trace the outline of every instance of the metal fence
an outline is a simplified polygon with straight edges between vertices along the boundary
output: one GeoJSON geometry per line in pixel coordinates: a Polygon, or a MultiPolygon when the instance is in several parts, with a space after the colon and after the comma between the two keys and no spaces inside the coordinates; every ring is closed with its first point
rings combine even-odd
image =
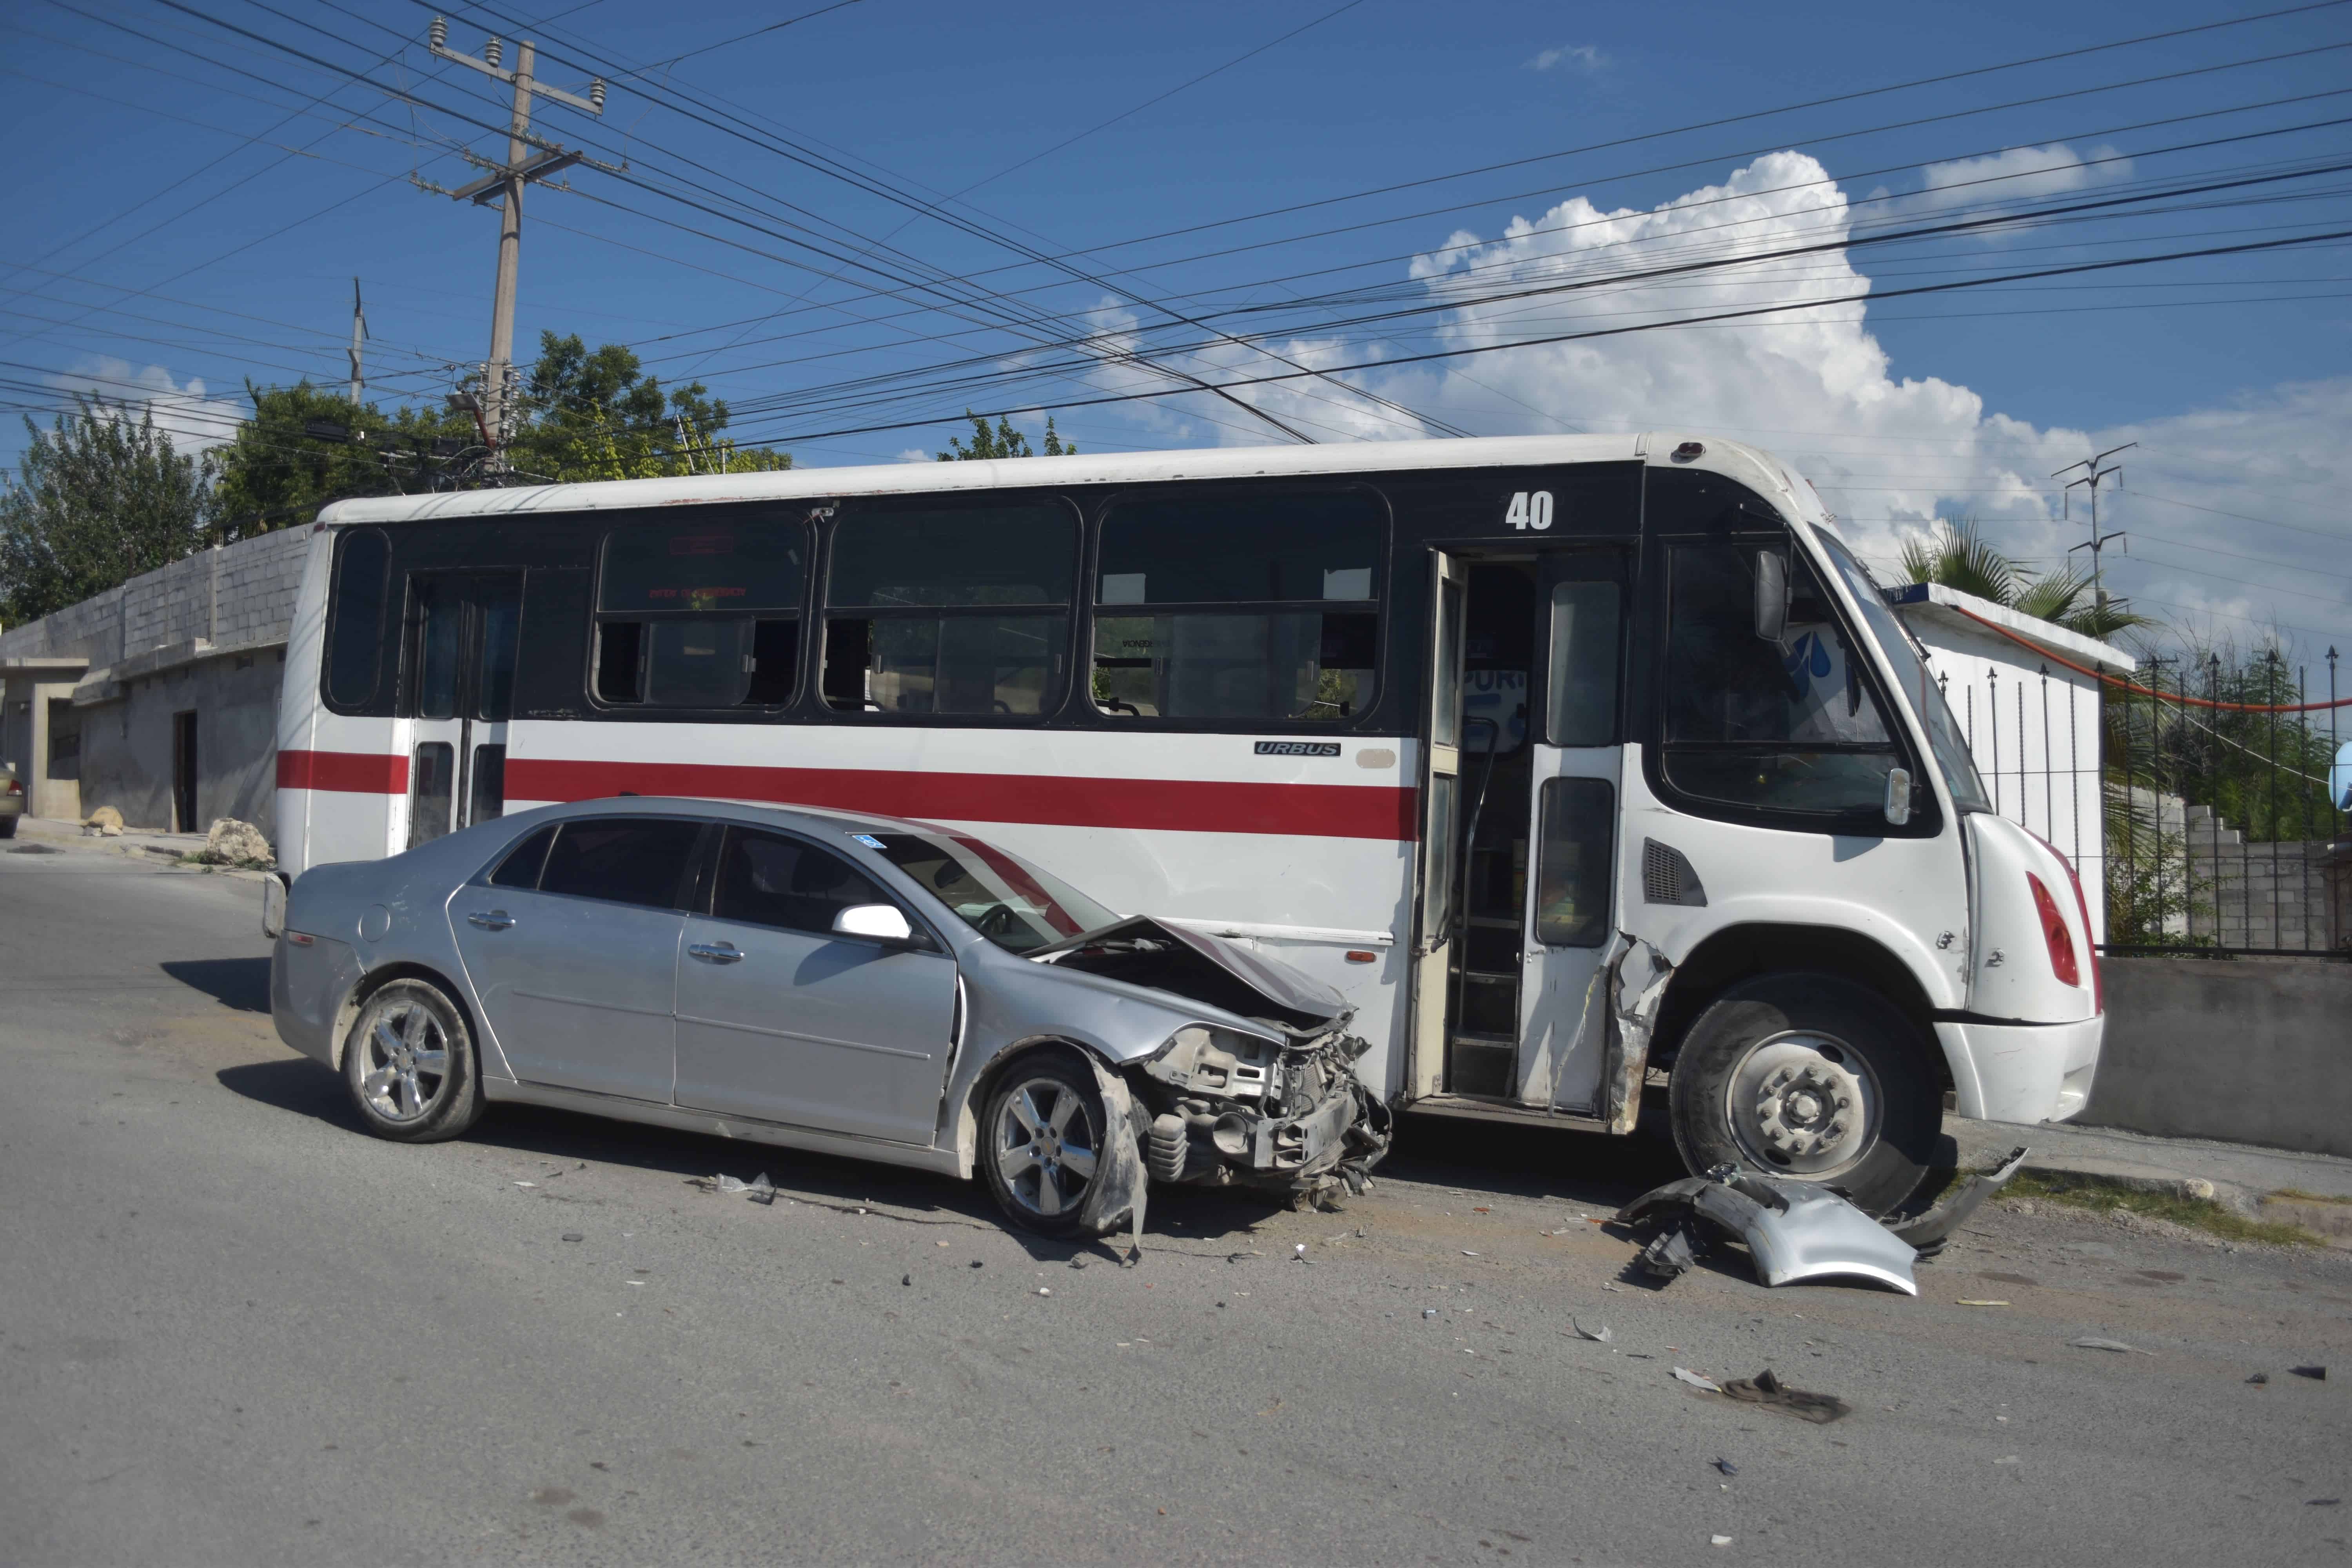
{"type": "Polygon", "coordinates": [[[2099,879],[2105,891],[2105,950],[2115,952],[2352,956],[2352,827],[2336,759],[2342,745],[2335,649],[2326,656],[2325,700],[2314,701],[2306,668],[2289,668],[2274,650],[2227,664],[2221,658],[2147,659],[2133,687],[2109,685],[2102,694],[2100,795],[2105,853],[2099,879]]]}

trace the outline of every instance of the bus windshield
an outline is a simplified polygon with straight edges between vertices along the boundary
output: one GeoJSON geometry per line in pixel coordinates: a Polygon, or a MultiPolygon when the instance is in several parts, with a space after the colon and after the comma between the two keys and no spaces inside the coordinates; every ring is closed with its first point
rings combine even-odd
{"type": "Polygon", "coordinates": [[[1022,953],[1118,921],[1119,916],[1048,873],[981,839],[961,835],[896,833],[859,837],[935,895],[974,930],[1008,952],[1022,953]]]}
{"type": "Polygon", "coordinates": [[[1898,686],[1922,721],[1937,764],[1959,812],[1988,811],[1992,807],[1964,737],[1937,681],[1925,665],[1912,641],[1867,571],[1843,543],[1824,532],[1815,533],[1857,601],[1869,631],[1896,673],[1898,686]]]}

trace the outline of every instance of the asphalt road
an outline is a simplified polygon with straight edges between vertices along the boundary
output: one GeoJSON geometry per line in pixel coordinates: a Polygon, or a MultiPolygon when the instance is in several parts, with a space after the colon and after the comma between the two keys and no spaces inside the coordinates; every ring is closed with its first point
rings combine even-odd
{"type": "Polygon", "coordinates": [[[1009,1235],[977,1188],[885,1169],[539,1112],[495,1111],[462,1143],[412,1149],[358,1132],[335,1077],[280,1047],[268,1025],[256,885],[82,850],[27,854],[0,860],[0,1552],[16,1563],[818,1562],[1851,1563],[2314,1563],[2344,1554],[2352,1514],[2352,1258],[2219,1247],[2074,1215],[1994,1210],[1923,1276],[1920,1299],[1836,1286],[1761,1289],[1734,1250],[1661,1292],[1621,1279],[1633,1247],[1587,1220],[1671,1171],[1655,1146],[1411,1124],[1378,1189],[1340,1214],[1297,1215],[1215,1193],[1157,1200],[1141,1266],[1009,1235]],[[1820,1427],[1679,1384],[1676,1365],[1727,1379],[1762,1371],[1851,1402],[1853,1415],[1820,1427]],[[772,1207],[705,1193],[691,1177],[767,1171],[784,1193],[772,1207]],[[2070,1347],[2085,1334],[2132,1343],[2129,1354],[2070,1347]],[[2287,1370],[2336,1360],[2333,1382],[2287,1370]]]}

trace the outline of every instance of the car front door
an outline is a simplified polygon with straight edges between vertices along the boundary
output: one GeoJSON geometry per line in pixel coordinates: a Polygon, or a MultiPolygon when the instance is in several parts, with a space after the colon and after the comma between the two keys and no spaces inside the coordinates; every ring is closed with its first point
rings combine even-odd
{"type": "Polygon", "coordinates": [[[705,824],[685,817],[589,817],[553,824],[522,841],[487,878],[460,889],[450,907],[452,927],[490,1031],[519,1079],[664,1104],[671,1100],[675,1068],[675,987],[687,884],[705,824]]]}
{"type": "Polygon", "coordinates": [[[954,1023],[957,965],[943,953],[833,931],[834,920],[846,907],[896,902],[841,855],[793,836],[730,825],[720,846],[707,910],[688,916],[677,966],[677,1104],[904,1143],[929,1144],[936,1128],[954,1023]]]}

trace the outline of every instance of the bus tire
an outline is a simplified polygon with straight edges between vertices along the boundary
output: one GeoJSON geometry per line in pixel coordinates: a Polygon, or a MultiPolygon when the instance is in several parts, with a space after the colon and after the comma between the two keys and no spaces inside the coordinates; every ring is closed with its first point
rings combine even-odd
{"type": "Polygon", "coordinates": [[[379,1137],[406,1142],[441,1142],[459,1136],[478,1119],[484,1105],[477,1050],[461,1010],[436,985],[422,979],[396,979],[383,985],[362,1004],[343,1045],[343,1074],[352,1102],[368,1131],[379,1137]]]}
{"type": "Polygon", "coordinates": [[[1915,1192],[1932,1163],[1941,1124],[1941,1097],[1921,1029],[1878,992],[1838,975],[1785,972],[1749,979],[1722,993],[1694,1022],[1682,1041],[1668,1086],[1671,1123],[1677,1152],[1694,1174],[1727,1163],[1767,1174],[1823,1183],[1874,1215],[1892,1210],[1915,1192]]]}

